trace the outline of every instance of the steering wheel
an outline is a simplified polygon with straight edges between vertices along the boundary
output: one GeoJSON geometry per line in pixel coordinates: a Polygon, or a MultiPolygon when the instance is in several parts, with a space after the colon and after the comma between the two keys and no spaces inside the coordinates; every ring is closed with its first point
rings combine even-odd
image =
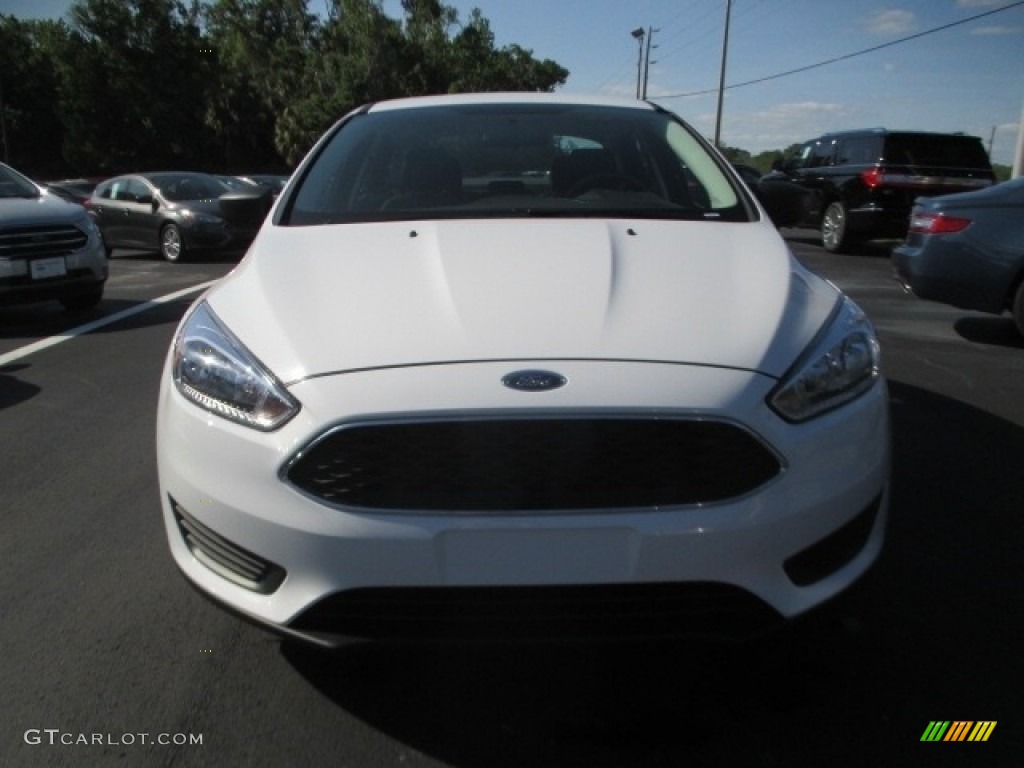
{"type": "Polygon", "coordinates": [[[604,189],[628,191],[647,191],[647,187],[639,180],[626,174],[611,172],[606,172],[586,176],[575,183],[567,190],[566,195],[570,197],[576,197],[590,190],[600,188],[604,189]]]}

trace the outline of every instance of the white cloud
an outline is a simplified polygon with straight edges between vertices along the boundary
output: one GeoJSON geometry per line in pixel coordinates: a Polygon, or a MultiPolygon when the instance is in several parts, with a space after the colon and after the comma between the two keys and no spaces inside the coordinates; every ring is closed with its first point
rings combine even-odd
{"type": "Polygon", "coordinates": [[[970,35],[978,36],[1003,36],[1020,34],[1021,28],[1017,27],[997,26],[988,26],[971,29],[970,35]]]}
{"type": "MultiPolygon", "coordinates": [[[[847,127],[853,117],[850,105],[827,102],[804,101],[779,104],[769,108],[745,113],[727,112],[724,117],[722,133],[724,142],[728,145],[745,149],[755,154],[761,151],[785,148],[792,144],[807,140],[827,131],[847,127]]],[[[694,122],[701,130],[707,125],[713,126],[713,115],[702,116],[694,122]]]]}
{"type": "Polygon", "coordinates": [[[915,22],[915,16],[912,12],[904,10],[888,10],[880,11],[867,20],[866,27],[869,32],[876,35],[887,36],[905,34],[913,29],[915,22]]]}

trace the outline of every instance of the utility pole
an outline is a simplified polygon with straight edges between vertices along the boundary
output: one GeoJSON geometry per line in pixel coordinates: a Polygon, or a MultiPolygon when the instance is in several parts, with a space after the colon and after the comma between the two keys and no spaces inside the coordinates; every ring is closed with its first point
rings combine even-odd
{"type": "Polygon", "coordinates": [[[0,141],[3,147],[3,162],[9,165],[9,154],[7,138],[6,123],[6,109],[3,94],[3,87],[2,78],[0,78],[0,141]]]}
{"type": "Polygon", "coordinates": [[[659,46],[652,46],[653,34],[660,30],[649,26],[647,32],[647,40],[646,53],[644,63],[643,85],[640,98],[647,99],[647,90],[650,61],[650,53],[652,47],[656,48],[659,46]]]}
{"type": "Polygon", "coordinates": [[[717,148],[721,147],[720,139],[725,83],[728,44],[731,8],[731,0],[726,0],[726,10],[719,84],[717,110],[715,127],[714,144],[717,148]]]}
{"type": "Polygon", "coordinates": [[[1024,106],[1022,106],[1021,118],[1018,124],[1017,141],[1011,176],[1011,178],[1016,178],[1024,175],[1024,106]]]}
{"type": "Polygon", "coordinates": [[[636,98],[640,100],[642,91],[641,90],[643,62],[644,56],[644,40],[645,32],[643,28],[636,28],[631,32],[631,36],[638,41],[638,56],[637,75],[636,98]]]}

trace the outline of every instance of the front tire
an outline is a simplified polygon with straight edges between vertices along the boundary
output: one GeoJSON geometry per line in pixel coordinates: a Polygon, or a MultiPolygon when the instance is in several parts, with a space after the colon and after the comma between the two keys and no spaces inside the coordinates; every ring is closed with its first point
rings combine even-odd
{"type": "Polygon", "coordinates": [[[851,239],[847,231],[847,212],[845,206],[840,201],[834,201],[827,207],[821,222],[821,234],[823,246],[827,251],[834,253],[842,253],[848,250],[851,243],[851,239]]]}
{"type": "Polygon", "coordinates": [[[161,229],[160,236],[160,251],[161,255],[166,261],[174,263],[184,260],[186,253],[186,248],[182,234],[178,226],[172,223],[168,223],[161,229]]]}

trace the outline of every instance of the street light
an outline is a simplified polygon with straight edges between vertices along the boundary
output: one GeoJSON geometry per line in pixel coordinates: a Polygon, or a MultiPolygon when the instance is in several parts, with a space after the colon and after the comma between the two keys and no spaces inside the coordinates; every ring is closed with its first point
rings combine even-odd
{"type": "Polygon", "coordinates": [[[636,98],[641,99],[641,78],[643,59],[643,43],[646,31],[642,28],[636,28],[631,33],[632,37],[638,41],[638,56],[637,77],[636,98]]]}

